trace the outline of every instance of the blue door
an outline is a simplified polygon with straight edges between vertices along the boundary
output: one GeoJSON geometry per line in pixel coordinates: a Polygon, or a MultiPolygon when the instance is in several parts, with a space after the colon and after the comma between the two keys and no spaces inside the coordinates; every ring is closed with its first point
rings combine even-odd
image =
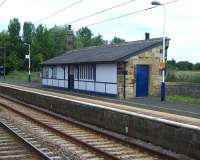
{"type": "Polygon", "coordinates": [[[147,65],[137,65],[136,68],[136,96],[139,97],[148,96],[148,87],[149,71],[149,66],[147,65]]]}

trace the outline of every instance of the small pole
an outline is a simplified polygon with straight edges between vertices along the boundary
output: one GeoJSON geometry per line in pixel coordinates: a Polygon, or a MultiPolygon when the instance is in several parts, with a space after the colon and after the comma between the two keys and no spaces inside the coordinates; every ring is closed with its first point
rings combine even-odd
{"type": "Polygon", "coordinates": [[[28,44],[29,48],[29,84],[31,82],[31,78],[30,67],[31,67],[30,64],[30,55],[31,57],[30,52],[30,44],[28,44]]]}
{"type": "Polygon", "coordinates": [[[4,81],[6,78],[6,47],[4,47],[4,81]]]}
{"type": "Polygon", "coordinates": [[[29,61],[28,72],[28,81],[30,84],[31,80],[31,71],[30,70],[31,66],[30,62],[31,64],[30,59],[31,55],[30,50],[30,44],[26,43],[23,43],[28,46],[28,51],[29,49],[28,53],[29,51],[29,59],[28,57],[29,61]]]}

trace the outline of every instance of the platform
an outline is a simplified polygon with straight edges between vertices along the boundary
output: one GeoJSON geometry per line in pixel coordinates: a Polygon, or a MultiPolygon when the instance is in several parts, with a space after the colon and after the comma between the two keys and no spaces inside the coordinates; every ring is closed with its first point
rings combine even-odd
{"type": "Polygon", "coordinates": [[[26,87],[0,83],[0,93],[8,95],[19,100],[25,101],[26,103],[33,104],[65,116],[74,118],[79,121],[97,126],[101,128],[107,129],[117,133],[125,135],[129,137],[133,137],[144,141],[149,142],[162,147],[173,151],[178,153],[185,154],[191,157],[200,157],[199,144],[200,146],[200,119],[191,117],[178,115],[169,113],[146,109],[139,107],[138,108],[139,104],[135,106],[131,105],[123,104],[119,101],[119,104],[102,100],[79,96],[59,93],[26,87]]]}

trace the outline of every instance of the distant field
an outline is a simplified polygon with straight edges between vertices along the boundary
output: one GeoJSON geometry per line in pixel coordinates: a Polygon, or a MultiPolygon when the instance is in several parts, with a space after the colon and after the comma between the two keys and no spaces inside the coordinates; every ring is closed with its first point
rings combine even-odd
{"type": "Polygon", "coordinates": [[[170,71],[167,77],[167,81],[170,82],[189,82],[196,83],[200,83],[200,71],[170,71]]]}
{"type": "MultiPolygon", "coordinates": [[[[13,81],[17,80],[22,81],[27,81],[28,79],[28,72],[26,71],[27,72],[23,71],[12,71],[14,72],[10,72],[6,77],[7,80],[15,80],[13,81]]],[[[36,82],[40,82],[41,80],[39,76],[39,72],[32,72],[31,75],[31,80],[36,82]]]]}

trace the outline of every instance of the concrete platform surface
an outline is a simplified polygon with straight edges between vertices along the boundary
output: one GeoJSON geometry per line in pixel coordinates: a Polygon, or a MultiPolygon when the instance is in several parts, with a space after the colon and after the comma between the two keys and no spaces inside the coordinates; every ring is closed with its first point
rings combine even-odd
{"type": "Polygon", "coordinates": [[[13,98],[17,100],[22,101],[30,105],[34,105],[47,110],[75,120],[80,122],[98,127],[100,131],[104,129],[124,136],[130,141],[133,138],[158,147],[177,153],[178,159],[182,160],[184,155],[197,159],[200,157],[200,152],[199,148],[200,144],[200,119],[191,117],[173,114],[159,111],[151,110],[140,107],[142,103],[134,103],[135,105],[122,104],[120,100],[114,103],[113,100],[101,100],[96,98],[73,95],[62,93],[56,93],[54,90],[50,91],[22,86],[12,85],[4,83],[0,83],[0,94],[5,97],[5,96],[13,98]]]}
{"type": "Polygon", "coordinates": [[[63,96],[66,95],[78,96],[83,98],[99,100],[101,101],[114,103],[126,105],[136,107],[138,108],[145,109],[162,112],[167,113],[169,113],[183,116],[195,118],[199,118],[200,120],[200,105],[196,104],[189,104],[177,102],[171,102],[169,101],[161,102],[159,97],[147,97],[135,98],[124,100],[119,99],[115,97],[101,96],[97,96],[84,93],[77,92],[65,90],[63,90],[55,88],[50,88],[44,87],[40,84],[42,83],[35,82],[29,83],[25,81],[8,81],[5,83],[11,84],[39,89],[46,90],[44,91],[49,91],[63,94],[63,96]]]}
{"type": "Polygon", "coordinates": [[[22,84],[20,83],[22,85],[16,84],[18,85],[4,83],[0,83],[0,86],[9,86],[20,89],[27,90],[31,90],[32,91],[46,94],[60,97],[65,98],[71,100],[76,100],[82,102],[90,103],[96,105],[102,105],[107,107],[135,113],[143,114],[148,116],[152,116],[156,118],[159,118],[173,121],[185,124],[194,125],[200,127],[200,106],[176,103],[168,102],[160,102],[158,98],[156,97],[139,98],[135,98],[127,100],[122,100],[110,97],[98,97],[96,96],[83,94],[74,92],[64,91],[42,87],[39,83],[35,83],[31,85],[27,83],[22,84]]]}

